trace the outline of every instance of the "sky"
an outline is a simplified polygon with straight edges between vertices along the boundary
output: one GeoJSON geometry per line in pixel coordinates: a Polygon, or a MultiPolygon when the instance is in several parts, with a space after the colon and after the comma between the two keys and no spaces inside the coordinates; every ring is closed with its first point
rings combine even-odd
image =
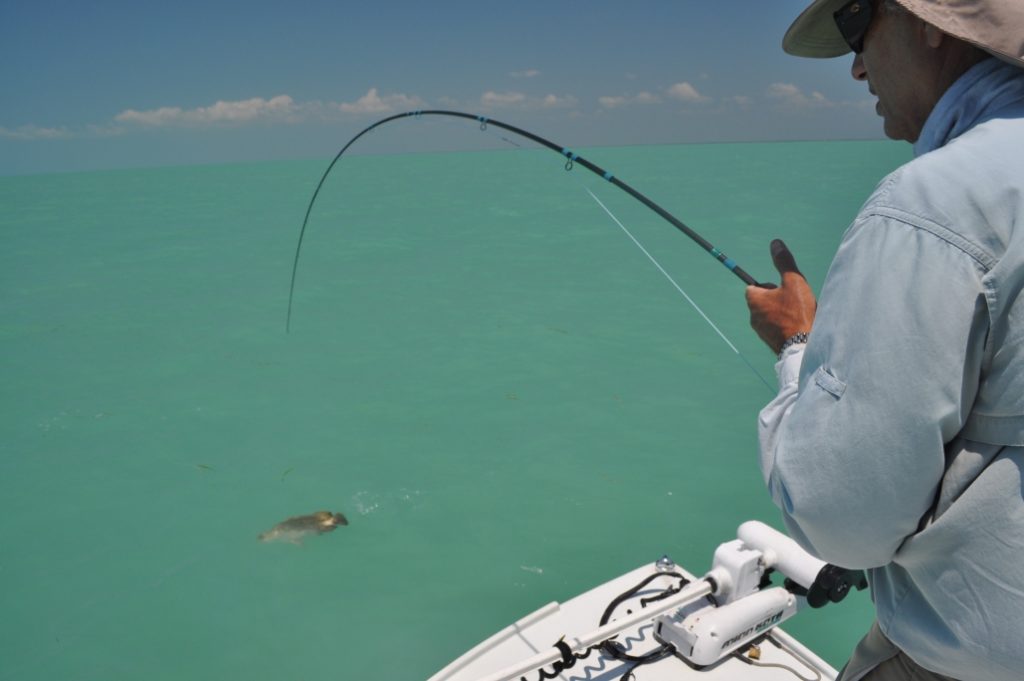
{"type": "MultiPolygon", "coordinates": [[[[431,0],[156,1],[152,0],[0,0],[0,175],[286,159],[330,158],[351,136],[380,117],[406,110],[443,107],[483,115],[521,127],[573,148],[646,144],[882,138],[881,124],[865,86],[849,77],[850,56],[829,60],[799,59],[781,52],[781,35],[810,0],[521,0],[514,2],[431,0]]],[[[442,126],[437,132],[384,135],[360,146],[363,154],[470,149],[484,142],[456,126],[442,126]]]]}

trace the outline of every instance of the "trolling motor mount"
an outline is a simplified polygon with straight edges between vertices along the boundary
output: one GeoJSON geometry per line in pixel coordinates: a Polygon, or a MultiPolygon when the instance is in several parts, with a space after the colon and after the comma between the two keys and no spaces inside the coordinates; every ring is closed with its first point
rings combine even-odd
{"type": "Polygon", "coordinates": [[[868,586],[863,572],[830,565],[810,555],[790,538],[760,522],[750,520],[739,527],[737,539],[720,545],[716,551],[712,568],[704,578],[711,586],[716,602],[694,611],[683,609],[658,617],[655,621],[655,637],[663,643],[672,646],[677,654],[698,667],[713,664],[808,606],[814,608],[843,600],[853,587],[859,590],[868,586]],[[774,569],[786,576],[785,587],[772,587],[768,576],[774,569]]]}

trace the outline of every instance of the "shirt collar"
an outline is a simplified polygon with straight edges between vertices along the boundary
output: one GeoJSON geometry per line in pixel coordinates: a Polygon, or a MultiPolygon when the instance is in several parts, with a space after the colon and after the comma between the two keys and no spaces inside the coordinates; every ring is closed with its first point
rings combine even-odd
{"type": "Polygon", "coordinates": [[[991,57],[975,65],[962,75],[943,95],[930,114],[914,147],[914,156],[919,156],[943,146],[976,125],[992,117],[1007,104],[1024,100],[1024,69],[991,57]]]}

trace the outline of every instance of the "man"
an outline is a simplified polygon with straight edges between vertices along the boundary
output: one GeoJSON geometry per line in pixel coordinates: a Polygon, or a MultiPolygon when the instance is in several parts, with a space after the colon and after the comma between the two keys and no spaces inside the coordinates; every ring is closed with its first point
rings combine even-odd
{"type": "Polygon", "coordinates": [[[845,233],[817,302],[784,244],[774,241],[771,254],[782,279],[778,287],[751,287],[746,291],[752,326],[778,356],[779,395],[760,414],[761,468],[792,537],[821,559],[847,567],[869,569],[877,620],[843,671],[842,681],[904,679],[999,681],[1024,678],[1024,280],[1024,0],[815,0],[787,31],[783,48],[799,56],[832,57],[854,51],[852,77],[868,84],[888,136],[914,143],[915,159],[883,180],[845,233]]]}

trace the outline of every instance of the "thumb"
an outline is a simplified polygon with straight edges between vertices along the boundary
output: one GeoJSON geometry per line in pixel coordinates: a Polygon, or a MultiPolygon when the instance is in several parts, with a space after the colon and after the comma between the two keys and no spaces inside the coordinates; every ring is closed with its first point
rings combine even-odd
{"type": "Polygon", "coordinates": [[[794,257],[784,242],[780,239],[774,239],[770,245],[770,252],[775,266],[780,275],[783,275],[791,272],[803,276],[796,264],[794,257]]]}

